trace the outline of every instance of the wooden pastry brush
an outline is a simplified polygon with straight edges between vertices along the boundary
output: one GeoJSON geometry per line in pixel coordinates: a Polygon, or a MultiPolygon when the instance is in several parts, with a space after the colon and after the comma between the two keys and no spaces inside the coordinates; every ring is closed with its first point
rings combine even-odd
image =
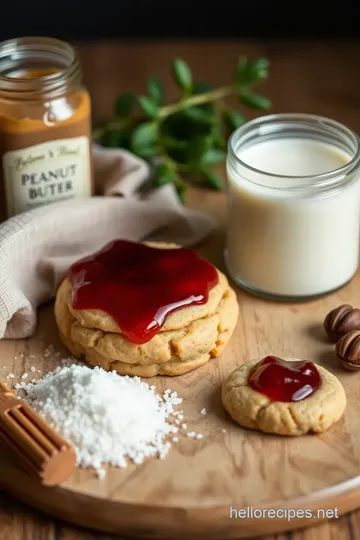
{"type": "Polygon", "coordinates": [[[4,383],[0,382],[0,442],[4,443],[16,456],[28,473],[36,477],[45,485],[51,486],[60,484],[68,478],[75,468],[76,458],[75,452],[72,447],[57,434],[41,417],[37,412],[21,399],[17,399],[4,383]]]}

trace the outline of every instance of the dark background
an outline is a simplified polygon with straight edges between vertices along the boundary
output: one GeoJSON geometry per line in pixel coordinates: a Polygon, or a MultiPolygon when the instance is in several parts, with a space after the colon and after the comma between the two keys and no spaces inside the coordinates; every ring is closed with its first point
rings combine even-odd
{"type": "Polygon", "coordinates": [[[0,39],[7,39],[24,35],[45,35],[73,40],[111,39],[116,38],[229,38],[233,39],[306,38],[352,38],[360,36],[360,2],[347,0],[330,0],[326,3],[318,0],[282,0],[219,0],[215,1],[191,0],[80,0],[53,2],[49,0],[13,0],[9,2],[1,1],[0,39]]]}

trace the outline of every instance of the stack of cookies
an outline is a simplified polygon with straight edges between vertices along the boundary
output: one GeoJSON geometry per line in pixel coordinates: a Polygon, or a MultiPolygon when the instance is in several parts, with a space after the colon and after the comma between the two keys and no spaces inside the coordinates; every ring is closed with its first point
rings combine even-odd
{"type": "MultiPolygon", "coordinates": [[[[147,342],[142,344],[134,344],[125,336],[113,318],[103,311],[92,309],[73,309],[72,304],[72,282],[67,276],[59,287],[55,304],[55,315],[61,338],[64,344],[76,358],[86,358],[89,364],[109,370],[114,370],[120,374],[147,377],[162,375],[176,376],[186,373],[206,363],[209,359],[219,356],[232,335],[238,316],[238,305],[235,292],[230,286],[225,275],[218,270],[218,283],[209,291],[208,300],[205,304],[186,307],[177,310],[168,315],[160,331],[147,342]]],[[[169,246],[162,244],[152,244],[153,247],[164,248],[169,246]]]]}

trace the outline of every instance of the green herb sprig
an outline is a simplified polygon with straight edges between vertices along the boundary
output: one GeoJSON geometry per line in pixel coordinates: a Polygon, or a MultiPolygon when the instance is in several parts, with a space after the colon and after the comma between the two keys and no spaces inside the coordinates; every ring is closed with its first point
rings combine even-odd
{"type": "Polygon", "coordinates": [[[124,93],[116,100],[113,119],[102,123],[94,130],[93,139],[107,147],[122,147],[151,162],[153,166],[152,183],[157,187],[172,182],[176,187],[180,198],[183,202],[189,182],[197,182],[217,190],[223,190],[223,179],[214,168],[225,160],[227,140],[231,132],[245,123],[247,119],[242,112],[230,108],[226,102],[226,98],[232,95],[236,95],[241,105],[252,109],[265,110],[271,106],[270,101],[263,96],[254,92],[253,87],[267,78],[269,68],[267,59],[257,59],[249,62],[246,57],[240,57],[233,80],[229,85],[213,89],[206,83],[195,82],[188,64],[183,59],[174,59],[172,66],[173,78],[181,92],[179,101],[172,104],[166,104],[161,81],[153,77],[148,78],[146,95],[137,95],[131,92],[124,93]]]}

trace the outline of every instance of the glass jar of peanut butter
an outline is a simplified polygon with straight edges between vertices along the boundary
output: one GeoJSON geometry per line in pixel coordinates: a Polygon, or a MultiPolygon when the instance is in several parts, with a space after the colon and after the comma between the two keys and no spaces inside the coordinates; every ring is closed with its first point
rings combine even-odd
{"type": "Polygon", "coordinates": [[[0,221],[17,214],[47,204],[72,198],[92,195],[91,136],[91,107],[89,94],[82,84],[82,72],[75,50],[68,44],[57,39],[38,37],[25,37],[0,43],[0,221]]]}

